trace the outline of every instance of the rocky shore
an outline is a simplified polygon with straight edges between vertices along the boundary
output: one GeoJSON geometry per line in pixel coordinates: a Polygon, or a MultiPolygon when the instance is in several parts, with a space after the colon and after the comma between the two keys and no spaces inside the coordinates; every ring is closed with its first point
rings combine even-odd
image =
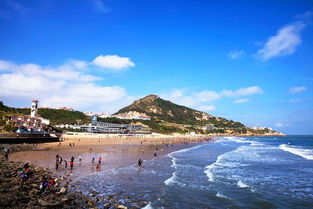
{"type": "Polygon", "coordinates": [[[18,162],[6,160],[3,154],[3,149],[10,149],[10,152],[26,151],[31,150],[37,150],[36,146],[30,145],[10,145],[2,144],[0,147],[1,152],[0,157],[0,208],[25,208],[29,209],[44,208],[66,208],[70,209],[87,208],[122,209],[132,208],[136,209],[144,207],[147,203],[142,200],[135,200],[129,196],[125,197],[119,194],[102,195],[97,193],[97,191],[84,191],[84,195],[79,187],[79,182],[76,182],[75,185],[70,184],[71,180],[59,175],[47,168],[44,168],[29,164],[29,169],[32,173],[31,177],[29,178],[23,183],[20,174],[21,171],[25,165],[25,162],[17,161],[18,162]],[[40,186],[42,183],[44,178],[49,179],[51,177],[57,179],[55,186],[49,187],[47,191],[44,192],[40,190],[40,186]]]}
{"type": "Polygon", "coordinates": [[[59,181],[57,186],[51,187],[45,192],[40,191],[40,186],[44,177],[46,178],[55,177],[48,169],[37,167],[33,165],[29,165],[29,170],[32,171],[32,176],[26,180],[23,184],[19,174],[25,164],[22,162],[16,162],[8,161],[1,157],[0,162],[0,202],[1,208],[33,208],[31,209],[40,208],[90,208],[94,207],[94,201],[78,193],[68,192],[69,183],[64,179],[59,181]]]}

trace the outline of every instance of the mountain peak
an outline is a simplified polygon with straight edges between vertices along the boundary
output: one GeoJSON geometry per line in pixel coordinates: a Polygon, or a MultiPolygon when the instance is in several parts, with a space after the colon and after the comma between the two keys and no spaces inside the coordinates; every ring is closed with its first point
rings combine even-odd
{"type": "Polygon", "coordinates": [[[143,113],[154,119],[162,120],[164,121],[178,123],[183,123],[192,124],[196,123],[200,121],[205,121],[209,120],[212,116],[211,116],[206,113],[195,110],[190,108],[175,104],[169,101],[165,100],[154,94],[149,95],[134,102],[134,103],[118,111],[116,114],[122,113],[126,113],[132,111],[143,113]]]}

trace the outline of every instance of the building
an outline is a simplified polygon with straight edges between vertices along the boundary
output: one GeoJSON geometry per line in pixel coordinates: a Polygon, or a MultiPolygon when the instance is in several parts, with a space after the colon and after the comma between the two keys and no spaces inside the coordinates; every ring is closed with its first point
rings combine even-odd
{"type": "Polygon", "coordinates": [[[56,127],[69,129],[78,130],[86,132],[95,133],[117,134],[151,134],[151,129],[142,125],[134,124],[120,124],[101,122],[97,121],[97,115],[93,115],[91,119],[91,123],[90,124],[80,125],[76,125],[64,124],[56,125],[56,127]]]}
{"type": "Polygon", "coordinates": [[[19,129],[18,130],[17,132],[40,132],[44,132],[44,129],[49,125],[50,121],[41,117],[40,118],[37,114],[38,110],[38,100],[32,100],[31,111],[31,115],[15,115],[11,116],[11,118],[9,122],[19,129]]]}
{"type": "Polygon", "coordinates": [[[216,129],[214,125],[212,124],[207,124],[202,128],[204,131],[208,130],[212,130],[216,129]]]}
{"type": "Polygon", "coordinates": [[[38,109],[38,100],[32,100],[31,111],[31,117],[36,117],[38,109]]]}
{"type": "Polygon", "coordinates": [[[263,130],[267,129],[272,131],[273,129],[269,127],[259,127],[253,126],[255,127],[250,127],[251,129],[256,130],[263,130]]]}

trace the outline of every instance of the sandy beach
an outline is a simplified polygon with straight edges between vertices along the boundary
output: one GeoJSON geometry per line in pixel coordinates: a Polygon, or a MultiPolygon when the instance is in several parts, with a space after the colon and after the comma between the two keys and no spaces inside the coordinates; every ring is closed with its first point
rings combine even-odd
{"type": "Polygon", "coordinates": [[[149,159],[161,157],[171,152],[193,146],[207,141],[211,139],[200,136],[196,137],[163,137],[129,136],[105,135],[89,135],[63,135],[63,142],[45,143],[37,145],[38,151],[26,151],[13,153],[10,155],[10,159],[16,161],[25,161],[39,166],[48,168],[57,174],[74,180],[95,172],[103,171],[137,164],[138,159],[142,159],[144,162],[149,159]],[[62,157],[62,162],[56,170],[56,155],[62,157]],[[70,169],[70,161],[71,157],[74,157],[74,164],[73,169],[70,169]],[[100,157],[102,159],[99,171],[96,168],[100,157]],[[68,164],[67,168],[65,168],[64,160],[66,160],[68,164]],[[91,161],[94,157],[94,163],[91,161]],[[79,157],[81,157],[81,161],[79,161],[79,157]]]}

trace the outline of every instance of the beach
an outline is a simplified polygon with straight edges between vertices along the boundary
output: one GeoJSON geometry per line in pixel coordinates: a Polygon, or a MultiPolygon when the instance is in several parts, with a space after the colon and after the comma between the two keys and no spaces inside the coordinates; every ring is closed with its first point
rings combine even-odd
{"type": "Polygon", "coordinates": [[[94,172],[97,172],[96,167],[101,156],[101,162],[99,171],[102,170],[107,170],[130,165],[136,164],[139,159],[147,160],[157,157],[161,157],[171,152],[188,147],[193,146],[196,144],[210,140],[210,138],[206,138],[202,136],[194,137],[149,137],[106,135],[88,135],[84,137],[72,135],[64,135],[62,142],[45,143],[36,145],[38,150],[34,151],[25,151],[12,153],[9,159],[16,161],[25,161],[43,167],[48,168],[59,175],[73,179],[88,175],[94,172]],[[56,155],[62,157],[63,162],[56,170],[56,155]],[[74,157],[74,165],[72,170],[69,164],[71,157],[74,157]],[[68,164],[68,168],[65,168],[64,160],[66,160],[68,164]],[[81,161],[77,160],[81,156],[81,161]],[[94,163],[91,162],[94,157],[94,163]]]}

